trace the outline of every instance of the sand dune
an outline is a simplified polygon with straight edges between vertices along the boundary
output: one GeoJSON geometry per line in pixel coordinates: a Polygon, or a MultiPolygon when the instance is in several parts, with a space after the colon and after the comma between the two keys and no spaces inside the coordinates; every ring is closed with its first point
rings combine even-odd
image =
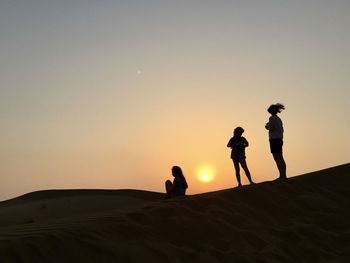
{"type": "Polygon", "coordinates": [[[287,182],[266,182],[255,185],[167,200],[162,200],[163,194],[133,190],[68,190],[42,191],[29,194],[0,203],[0,262],[170,262],[350,262],[350,164],[343,165],[292,178],[287,182]]]}

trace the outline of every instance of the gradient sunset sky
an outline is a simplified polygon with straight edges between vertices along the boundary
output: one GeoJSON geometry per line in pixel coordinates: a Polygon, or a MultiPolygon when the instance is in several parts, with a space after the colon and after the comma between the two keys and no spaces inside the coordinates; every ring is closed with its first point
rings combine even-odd
{"type": "MultiPolygon", "coordinates": [[[[250,145],[246,150],[247,162],[255,182],[277,179],[278,172],[269,150],[268,135],[264,127],[269,115],[266,110],[270,104],[278,102],[285,104],[286,108],[281,115],[285,129],[284,153],[287,164],[287,175],[292,176],[349,162],[350,146],[350,1],[333,0],[281,1],[277,0],[233,1],[150,0],[106,1],[64,1],[6,0],[0,2],[0,189],[0,201],[36,190],[72,188],[136,189],[163,192],[165,179],[171,179],[171,166],[181,166],[190,186],[188,193],[192,194],[229,188],[237,185],[227,143],[235,126],[242,126],[250,145]],[[200,182],[197,177],[207,171],[214,179],[208,183],[200,182]]],[[[243,173],[243,184],[248,183],[243,173]]]]}

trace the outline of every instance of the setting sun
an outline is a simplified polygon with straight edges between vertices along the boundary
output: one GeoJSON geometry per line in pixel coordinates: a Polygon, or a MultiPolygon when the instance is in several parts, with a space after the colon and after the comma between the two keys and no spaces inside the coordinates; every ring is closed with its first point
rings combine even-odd
{"type": "Polygon", "coordinates": [[[200,166],[197,173],[197,178],[200,182],[207,183],[211,182],[214,178],[214,169],[210,166],[206,165],[204,166],[200,166]]]}

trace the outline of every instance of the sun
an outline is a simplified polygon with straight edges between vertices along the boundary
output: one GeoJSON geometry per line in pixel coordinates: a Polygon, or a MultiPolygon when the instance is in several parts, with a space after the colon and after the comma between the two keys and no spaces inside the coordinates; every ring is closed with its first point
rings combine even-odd
{"type": "Polygon", "coordinates": [[[210,177],[208,173],[204,173],[201,177],[202,181],[206,182],[210,180],[210,177]]]}
{"type": "Polygon", "coordinates": [[[205,183],[209,183],[209,182],[213,181],[214,177],[215,177],[214,173],[214,169],[209,165],[203,165],[199,167],[197,171],[197,179],[201,182],[205,183]]]}

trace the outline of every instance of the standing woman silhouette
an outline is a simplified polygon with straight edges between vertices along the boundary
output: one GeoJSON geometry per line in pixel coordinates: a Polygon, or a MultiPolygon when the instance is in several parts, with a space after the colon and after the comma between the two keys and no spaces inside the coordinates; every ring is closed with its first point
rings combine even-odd
{"type": "Polygon", "coordinates": [[[279,171],[279,179],[283,180],[287,180],[286,171],[286,164],[283,155],[282,147],[283,145],[283,134],[284,132],[282,120],[276,115],[285,109],[285,105],[278,103],[270,105],[271,106],[267,110],[271,115],[268,123],[266,123],[265,127],[269,132],[269,137],[270,149],[279,171]]]}

